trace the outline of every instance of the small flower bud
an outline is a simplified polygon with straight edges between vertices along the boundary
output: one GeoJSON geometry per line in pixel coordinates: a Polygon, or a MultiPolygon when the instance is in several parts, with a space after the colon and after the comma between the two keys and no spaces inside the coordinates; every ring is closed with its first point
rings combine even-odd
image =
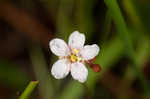
{"type": "Polygon", "coordinates": [[[101,69],[99,64],[90,64],[90,66],[93,70],[95,72],[100,72],[101,69]]]}

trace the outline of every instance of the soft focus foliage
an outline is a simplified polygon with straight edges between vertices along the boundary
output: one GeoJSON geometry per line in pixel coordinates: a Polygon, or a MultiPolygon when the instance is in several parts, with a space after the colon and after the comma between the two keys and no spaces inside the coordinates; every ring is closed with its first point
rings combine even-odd
{"type": "MultiPolygon", "coordinates": [[[[0,99],[17,99],[23,93],[31,99],[150,99],[150,73],[149,75],[150,67],[150,18],[150,0],[1,0],[0,3],[0,58],[0,99]],[[51,74],[52,65],[58,58],[54,55],[53,55],[49,48],[49,41],[55,38],[60,38],[68,42],[69,34],[76,30],[77,30],[85,34],[86,38],[85,43],[89,45],[94,44],[99,45],[101,50],[94,63],[95,64],[99,64],[101,68],[100,72],[94,72],[90,66],[86,65],[88,69],[88,77],[86,83],[82,84],[74,80],[69,76],[61,80],[56,80],[51,74]],[[38,87],[31,91],[24,92],[29,82],[34,80],[39,81],[38,87]]],[[[32,85],[31,88],[36,86],[32,85]]]]}

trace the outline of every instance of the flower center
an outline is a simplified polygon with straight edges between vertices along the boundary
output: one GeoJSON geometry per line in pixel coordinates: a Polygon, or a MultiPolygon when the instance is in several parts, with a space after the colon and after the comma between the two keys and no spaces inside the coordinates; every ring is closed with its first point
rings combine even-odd
{"type": "Polygon", "coordinates": [[[80,62],[82,61],[82,60],[81,56],[78,55],[79,51],[79,50],[75,48],[74,47],[73,52],[70,56],[70,57],[71,62],[78,62],[76,61],[80,62]]]}

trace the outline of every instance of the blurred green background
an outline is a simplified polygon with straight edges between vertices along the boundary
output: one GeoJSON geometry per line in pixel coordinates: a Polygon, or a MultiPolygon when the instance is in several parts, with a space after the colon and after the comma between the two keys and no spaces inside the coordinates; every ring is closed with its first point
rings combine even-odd
{"type": "MultiPolygon", "coordinates": [[[[34,91],[30,93],[30,97],[28,99],[150,99],[150,27],[150,0],[0,0],[0,76],[0,99],[18,99],[28,85],[30,81],[40,81],[34,91]],[[95,43],[99,45],[101,50],[99,54],[96,58],[96,64],[100,64],[101,68],[101,71],[97,73],[87,66],[89,71],[88,78],[85,84],[82,84],[72,79],[70,75],[61,80],[57,80],[52,76],[50,72],[52,65],[58,58],[52,54],[49,48],[49,41],[53,38],[58,37],[65,40],[67,42],[70,34],[76,30],[86,35],[86,44],[91,44],[95,43]]],[[[28,98],[21,98],[24,99],[28,98]]]]}

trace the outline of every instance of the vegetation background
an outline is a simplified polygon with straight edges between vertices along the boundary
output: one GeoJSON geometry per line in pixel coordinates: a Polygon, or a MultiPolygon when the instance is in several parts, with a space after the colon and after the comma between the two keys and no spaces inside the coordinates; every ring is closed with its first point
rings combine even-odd
{"type": "Polygon", "coordinates": [[[50,99],[150,99],[150,27],[150,0],[1,0],[0,3],[0,75],[0,99],[50,99]],[[88,67],[89,75],[86,83],[82,84],[74,80],[69,76],[62,80],[57,80],[52,76],[50,72],[52,64],[57,60],[57,57],[52,54],[49,48],[49,41],[56,36],[67,41],[71,32],[77,30],[86,35],[86,44],[91,44],[95,43],[99,45],[101,49],[100,53],[96,58],[96,64],[101,64],[101,71],[97,73],[88,67]],[[30,81],[39,81],[35,84],[34,82],[29,84],[30,81]],[[24,91],[27,86],[29,87],[24,91]]]}

